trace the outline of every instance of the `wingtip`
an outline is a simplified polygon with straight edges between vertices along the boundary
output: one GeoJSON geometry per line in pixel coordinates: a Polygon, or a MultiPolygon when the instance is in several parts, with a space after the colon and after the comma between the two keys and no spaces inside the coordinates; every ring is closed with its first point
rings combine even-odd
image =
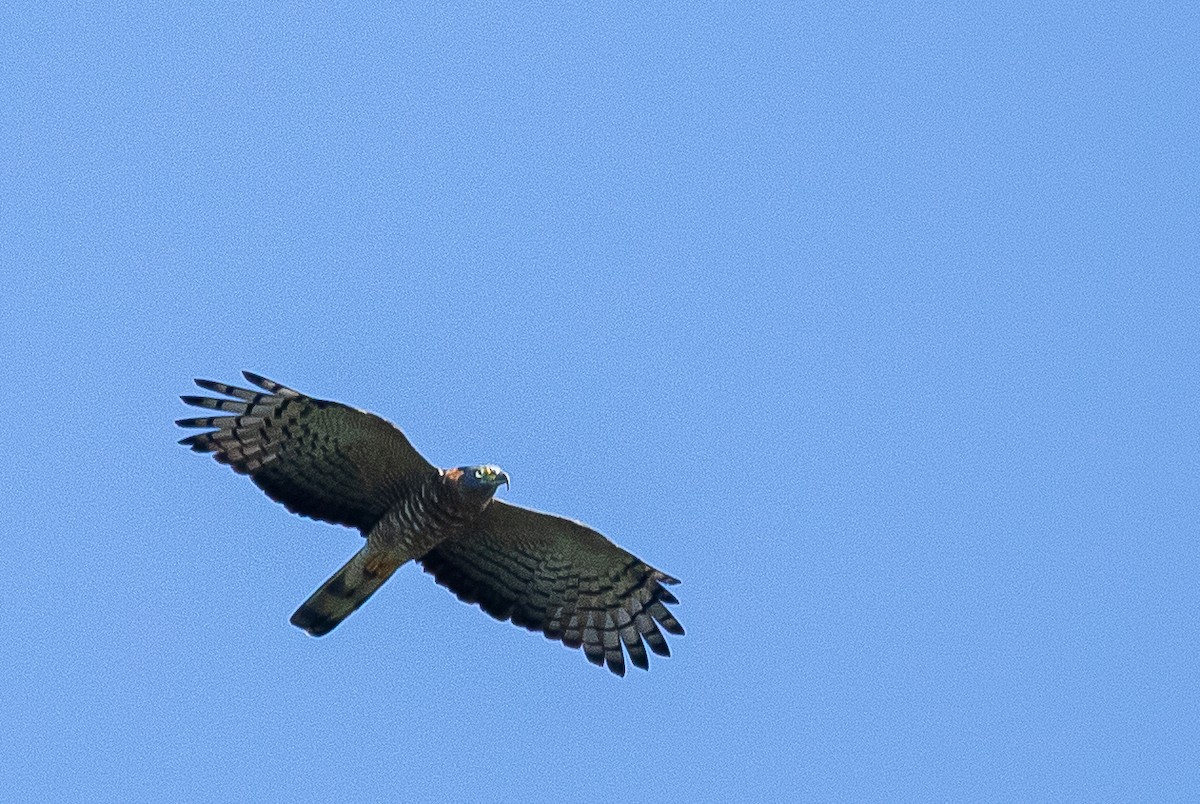
{"type": "Polygon", "coordinates": [[[218,393],[227,394],[229,386],[221,382],[204,378],[192,378],[195,385],[207,391],[212,391],[218,393]]]}
{"type": "Polygon", "coordinates": [[[678,636],[684,636],[685,632],[683,627],[673,616],[667,621],[659,620],[664,630],[673,635],[678,636]]]}

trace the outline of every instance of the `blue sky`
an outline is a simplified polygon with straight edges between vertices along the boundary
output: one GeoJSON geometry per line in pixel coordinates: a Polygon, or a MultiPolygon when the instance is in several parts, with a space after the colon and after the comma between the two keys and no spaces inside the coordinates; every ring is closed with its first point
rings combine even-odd
{"type": "Polygon", "coordinates": [[[1200,795],[1196,666],[1199,353],[1197,11],[1190,5],[752,4],[699,8],[521,3],[402,11],[389,6],[5,9],[0,33],[0,338],[4,359],[0,517],[6,585],[0,711],[8,737],[0,784],[11,800],[133,801],[996,800],[1194,800],[1200,795]],[[468,608],[410,565],[329,638],[311,639],[286,622],[295,607],[360,545],[357,533],[291,516],[241,477],[174,444],[193,376],[234,381],[242,368],[391,418],[436,465],[496,461],[511,474],[510,501],[583,519],[681,581],[674,655],[618,680],[567,649],[468,608]]]}

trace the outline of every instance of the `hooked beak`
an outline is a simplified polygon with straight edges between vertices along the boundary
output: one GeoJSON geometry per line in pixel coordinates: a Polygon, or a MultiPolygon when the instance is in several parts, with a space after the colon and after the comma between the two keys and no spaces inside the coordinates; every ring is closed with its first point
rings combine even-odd
{"type": "Polygon", "coordinates": [[[507,489],[510,484],[509,477],[505,471],[501,471],[496,477],[494,481],[496,489],[501,484],[505,485],[507,489]]]}

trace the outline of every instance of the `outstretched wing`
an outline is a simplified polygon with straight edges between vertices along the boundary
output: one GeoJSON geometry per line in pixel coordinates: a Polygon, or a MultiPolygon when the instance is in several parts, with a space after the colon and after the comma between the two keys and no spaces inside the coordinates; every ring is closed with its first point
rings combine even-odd
{"type": "Polygon", "coordinates": [[[413,447],[397,427],[377,416],[339,403],[315,399],[250,372],[242,374],[264,393],[197,378],[196,385],[234,399],[187,396],[180,397],[186,404],[226,412],[232,415],[177,420],[179,426],[218,429],[193,435],[179,441],[197,452],[212,452],[216,460],[249,477],[272,498],[297,514],[357,528],[366,533],[402,494],[438,473],[413,447]]]}
{"type": "Polygon", "coordinates": [[[643,640],[655,654],[669,655],[668,646],[658,626],[675,635],[685,631],[664,604],[679,602],[664,586],[679,581],[637,559],[595,531],[578,522],[493,500],[473,529],[445,541],[420,559],[425,570],[462,600],[480,605],[489,615],[544,634],[573,648],[583,647],[588,660],[623,676],[625,667],[622,644],[633,664],[647,670],[649,663],[643,640]]]}

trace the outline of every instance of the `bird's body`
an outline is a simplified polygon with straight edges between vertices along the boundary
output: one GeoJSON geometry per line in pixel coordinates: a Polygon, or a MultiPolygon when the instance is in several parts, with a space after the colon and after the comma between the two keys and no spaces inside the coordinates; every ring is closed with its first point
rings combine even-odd
{"type": "Polygon", "coordinates": [[[509,477],[496,466],[473,466],[439,470],[419,455],[399,429],[377,416],[338,403],[314,399],[247,371],[245,377],[266,393],[199,379],[197,385],[234,399],[184,396],[186,403],[235,415],[179,420],[180,426],[217,428],[180,441],[249,476],[270,496],[295,513],[360,529],[367,544],[316,591],[292,616],[292,623],[316,636],[326,634],[366,601],[402,564],[414,559],[465,602],[477,603],[488,613],[584,650],[589,660],[624,674],[623,645],[634,665],[649,667],[643,641],[656,653],[670,655],[658,626],[678,635],[684,631],[663,604],[677,601],[663,586],[678,581],[645,564],[581,523],[494,500],[494,493],[509,477]]]}

